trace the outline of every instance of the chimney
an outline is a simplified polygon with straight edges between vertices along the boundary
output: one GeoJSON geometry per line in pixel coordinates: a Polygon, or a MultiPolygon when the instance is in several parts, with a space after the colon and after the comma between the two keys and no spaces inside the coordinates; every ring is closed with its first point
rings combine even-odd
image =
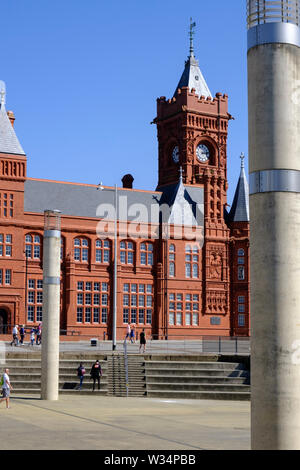
{"type": "Polygon", "coordinates": [[[122,177],[123,188],[129,189],[132,189],[133,187],[133,183],[134,179],[132,175],[131,174],[127,174],[122,177]]]}
{"type": "Polygon", "coordinates": [[[12,125],[13,128],[14,126],[15,117],[13,111],[7,111],[7,115],[12,125]]]}

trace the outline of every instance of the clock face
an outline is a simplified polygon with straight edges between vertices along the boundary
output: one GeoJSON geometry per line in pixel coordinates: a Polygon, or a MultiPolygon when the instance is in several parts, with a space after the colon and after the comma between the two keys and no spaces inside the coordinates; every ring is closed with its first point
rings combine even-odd
{"type": "Polygon", "coordinates": [[[196,155],[199,162],[204,163],[208,161],[210,156],[210,154],[209,150],[206,145],[202,144],[199,144],[197,147],[196,151],[196,155]]]}
{"type": "Polygon", "coordinates": [[[175,146],[172,152],[172,157],[174,162],[177,163],[179,162],[179,147],[177,146],[175,146]]]}

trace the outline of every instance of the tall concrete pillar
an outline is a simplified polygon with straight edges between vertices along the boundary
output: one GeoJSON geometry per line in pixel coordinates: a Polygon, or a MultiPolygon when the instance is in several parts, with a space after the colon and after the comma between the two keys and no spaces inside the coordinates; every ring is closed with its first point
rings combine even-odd
{"type": "Polygon", "coordinates": [[[251,294],[251,415],[252,449],[300,449],[300,364],[298,351],[300,343],[300,57],[300,41],[298,0],[281,0],[276,2],[268,0],[247,0],[248,12],[248,79],[249,123],[250,202],[251,294]]]}
{"type": "Polygon", "coordinates": [[[42,355],[41,388],[41,398],[44,400],[58,400],[59,378],[59,340],[60,318],[60,258],[61,242],[60,219],[60,212],[47,210],[44,214],[45,219],[44,230],[43,259],[43,317],[42,340],[42,355]]]}

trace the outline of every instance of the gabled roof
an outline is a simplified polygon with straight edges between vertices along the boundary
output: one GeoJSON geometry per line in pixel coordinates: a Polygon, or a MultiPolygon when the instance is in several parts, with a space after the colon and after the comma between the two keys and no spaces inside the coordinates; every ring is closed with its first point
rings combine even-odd
{"type": "Polygon", "coordinates": [[[232,222],[249,222],[250,218],[249,209],[249,188],[245,172],[244,165],[244,156],[242,153],[241,158],[241,170],[240,175],[232,205],[229,215],[229,220],[232,222]]]}
{"type": "Polygon", "coordinates": [[[8,117],[5,107],[5,86],[4,82],[0,81],[0,153],[14,154],[19,155],[25,155],[24,151],[20,144],[13,127],[8,117]]]}

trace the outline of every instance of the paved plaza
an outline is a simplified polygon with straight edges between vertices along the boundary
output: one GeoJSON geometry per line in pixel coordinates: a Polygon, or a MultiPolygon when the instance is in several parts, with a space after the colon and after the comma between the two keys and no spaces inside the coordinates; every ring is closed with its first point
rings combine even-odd
{"type": "Polygon", "coordinates": [[[250,450],[250,402],[191,400],[167,400],[139,398],[128,398],[89,396],[75,396],[62,395],[58,402],[43,401],[35,397],[17,396],[12,393],[11,408],[6,410],[4,402],[0,406],[0,417],[2,433],[0,443],[0,450],[152,450],[184,450],[188,451],[209,450],[250,450]]]}

